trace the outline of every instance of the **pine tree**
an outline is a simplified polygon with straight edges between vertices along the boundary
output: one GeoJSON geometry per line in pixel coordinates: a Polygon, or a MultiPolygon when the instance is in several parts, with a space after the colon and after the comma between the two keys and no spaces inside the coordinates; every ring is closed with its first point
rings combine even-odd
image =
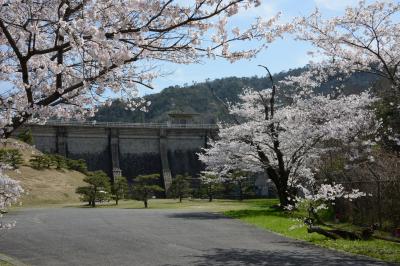
{"type": "Polygon", "coordinates": [[[160,174],[151,174],[149,175],[141,175],[137,176],[134,180],[133,190],[137,199],[143,201],[144,203],[145,208],[148,208],[148,200],[153,193],[155,192],[159,192],[164,191],[160,186],[153,184],[160,178],[160,174]]]}

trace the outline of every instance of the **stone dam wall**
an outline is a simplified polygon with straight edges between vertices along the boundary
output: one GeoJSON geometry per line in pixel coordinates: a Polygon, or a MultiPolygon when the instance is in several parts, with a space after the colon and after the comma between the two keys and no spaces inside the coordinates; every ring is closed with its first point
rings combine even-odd
{"type": "Polygon", "coordinates": [[[103,170],[113,179],[113,169],[120,168],[124,177],[132,178],[141,174],[147,174],[160,173],[160,184],[168,190],[173,177],[178,174],[188,174],[196,178],[204,167],[196,154],[207,145],[207,139],[215,136],[218,128],[214,125],[190,124],[177,125],[169,124],[135,124],[107,123],[49,122],[44,125],[30,124],[16,131],[15,135],[30,127],[36,148],[43,152],[50,153],[58,153],[72,159],[84,159],[87,163],[89,170],[103,170]]]}

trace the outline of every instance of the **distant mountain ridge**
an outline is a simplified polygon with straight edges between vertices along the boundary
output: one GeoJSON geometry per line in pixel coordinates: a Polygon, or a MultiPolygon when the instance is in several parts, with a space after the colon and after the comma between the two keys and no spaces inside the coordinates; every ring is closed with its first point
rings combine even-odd
{"type": "MultiPolygon", "coordinates": [[[[226,111],[226,109],[217,98],[227,102],[235,103],[239,100],[238,96],[242,92],[243,88],[252,88],[256,90],[261,90],[271,86],[269,79],[265,77],[228,77],[200,83],[196,83],[186,86],[171,86],[166,88],[159,93],[144,96],[145,99],[151,101],[148,112],[126,110],[125,103],[120,100],[113,101],[112,105],[108,107],[101,107],[92,120],[111,122],[128,122],[132,123],[161,122],[166,122],[168,119],[168,113],[173,112],[199,113],[201,121],[205,123],[214,123],[218,121],[225,121],[229,120],[229,116],[226,111]]],[[[370,74],[358,73],[343,82],[347,92],[352,93],[356,93],[362,91],[371,86],[377,81],[377,77],[370,74]]],[[[282,80],[288,76],[297,76],[304,72],[306,68],[298,68],[283,72],[274,75],[275,82],[282,80]]],[[[328,82],[317,90],[324,93],[332,91],[332,87],[339,85],[334,82],[328,82]]]]}

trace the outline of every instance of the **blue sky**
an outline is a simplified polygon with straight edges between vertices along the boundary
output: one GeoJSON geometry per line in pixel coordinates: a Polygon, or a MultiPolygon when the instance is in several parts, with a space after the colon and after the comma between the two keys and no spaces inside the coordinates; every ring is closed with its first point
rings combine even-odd
{"type": "MultiPolygon", "coordinates": [[[[157,92],[168,86],[175,85],[191,84],[193,81],[197,82],[201,82],[208,78],[212,80],[218,78],[232,76],[245,77],[243,76],[265,75],[264,71],[256,65],[262,64],[268,66],[273,73],[274,73],[306,65],[309,59],[306,52],[313,48],[304,42],[295,41],[292,37],[288,36],[282,40],[277,40],[255,58],[250,60],[243,60],[232,63],[221,59],[217,60],[204,60],[203,64],[189,65],[181,65],[169,63],[162,64],[162,68],[172,72],[170,75],[156,79],[153,85],[155,90],[144,89],[140,90],[142,95],[157,92]]],[[[273,16],[280,11],[282,13],[281,18],[282,22],[291,21],[294,17],[309,14],[317,7],[328,17],[342,14],[346,6],[358,4],[358,0],[262,0],[262,6],[245,11],[232,21],[231,26],[235,26],[244,27],[253,21],[258,16],[266,18],[273,16]]]]}

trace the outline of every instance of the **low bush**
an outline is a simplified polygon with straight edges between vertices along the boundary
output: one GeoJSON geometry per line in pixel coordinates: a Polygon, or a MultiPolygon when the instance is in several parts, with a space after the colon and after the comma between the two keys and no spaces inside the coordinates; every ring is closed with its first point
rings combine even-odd
{"type": "Polygon", "coordinates": [[[9,165],[15,169],[17,169],[23,162],[22,155],[20,151],[16,149],[0,149],[0,161],[1,163],[9,165]]]}
{"type": "Polygon", "coordinates": [[[48,155],[50,160],[51,160],[53,165],[59,170],[67,168],[67,158],[66,158],[63,156],[56,154],[50,154],[52,155],[48,155]]]}
{"type": "Polygon", "coordinates": [[[72,170],[74,170],[82,173],[85,174],[88,172],[86,161],[82,159],[75,160],[71,159],[66,159],[66,165],[67,169],[72,170]]]}
{"type": "Polygon", "coordinates": [[[67,158],[61,155],[57,154],[46,154],[42,155],[33,155],[31,159],[30,158],[31,167],[35,169],[48,169],[52,167],[54,167],[59,170],[64,169],[73,170],[78,171],[84,174],[87,174],[88,170],[87,171],[87,166],[85,160],[81,159],[76,160],[67,158]]]}
{"type": "Polygon", "coordinates": [[[39,170],[44,169],[49,169],[53,164],[53,160],[52,162],[51,156],[44,154],[46,155],[33,155],[31,159],[29,160],[32,168],[39,170]]]}

